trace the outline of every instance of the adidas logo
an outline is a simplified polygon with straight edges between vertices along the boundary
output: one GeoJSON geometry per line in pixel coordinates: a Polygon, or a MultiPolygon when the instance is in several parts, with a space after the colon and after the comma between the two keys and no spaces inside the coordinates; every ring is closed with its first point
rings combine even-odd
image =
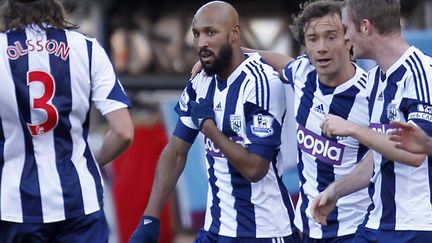
{"type": "Polygon", "coordinates": [[[151,219],[146,218],[144,219],[143,220],[143,224],[145,225],[149,224],[153,222],[151,219]]]}
{"type": "Polygon", "coordinates": [[[222,109],[221,103],[219,102],[217,106],[216,106],[214,110],[217,111],[221,111],[222,109]]]}
{"type": "Polygon", "coordinates": [[[377,100],[380,101],[384,100],[383,93],[384,92],[381,92],[378,97],[377,100]]]}
{"type": "Polygon", "coordinates": [[[317,106],[314,108],[315,111],[321,114],[325,114],[324,108],[323,104],[321,104],[317,106]]]}

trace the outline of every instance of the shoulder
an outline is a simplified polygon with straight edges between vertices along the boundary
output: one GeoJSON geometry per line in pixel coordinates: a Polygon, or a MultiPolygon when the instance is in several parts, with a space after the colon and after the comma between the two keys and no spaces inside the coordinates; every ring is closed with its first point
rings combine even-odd
{"type": "Polygon", "coordinates": [[[69,30],[71,29],[64,29],[65,32],[69,35],[82,38],[92,42],[97,42],[96,38],[84,33],[79,31],[75,29],[69,30]]]}
{"type": "Polygon", "coordinates": [[[295,69],[303,68],[303,69],[307,67],[313,67],[311,62],[309,58],[306,54],[305,54],[297,57],[289,63],[288,63],[286,67],[289,68],[297,68],[295,69]]]}
{"type": "Polygon", "coordinates": [[[255,82],[249,82],[253,86],[257,85],[260,86],[262,85],[267,86],[272,89],[272,88],[276,88],[281,89],[283,85],[283,83],[278,73],[268,64],[264,60],[257,53],[245,66],[245,68],[243,69],[248,77],[248,80],[255,82]]]}
{"type": "Polygon", "coordinates": [[[76,45],[81,45],[86,42],[88,46],[89,47],[90,47],[95,51],[102,51],[106,52],[105,49],[98,40],[94,37],[87,35],[76,30],[64,30],[67,36],[71,43],[68,44],[76,43],[76,45]]]}
{"type": "Polygon", "coordinates": [[[193,77],[188,80],[188,86],[189,86],[194,89],[200,89],[206,87],[208,87],[210,82],[213,80],[213,76],[210,76],[206,74],[204,70],[202,70],[193,77]]]}
{"type": "Polygon", "coordinates": [[[281,102],[281,110],[285,105],[285,86],[280,78],[278,73],[270,66],[261,60],[258,55],[254,60],[248,62],[246,66],[248,68],[246,72],[247,77],[245,79],[246,82],[243,91],[247,95],[250,100],[267,109],[269,104],[273,104],[277,102],[281,102]]]}
{"type": "Polygon", "coordinates": [[[366,90],[367,84],[368,74],[364,69],[357,65],[358,64],[353,63],[356,69],[354,79],[356,80],[355,84],[362,92],[362,90],[366,90]]]}
{"type": "Polygon", "coordinates": [[[305,76],[312,71],[316,70],[315,69],[307,55],[301,55],[289,63],[287,65],[284,70],[285,77],[286,76],[296,76],[300,75],[301,76],[305,76]]]}
{"type": "Polygon", "coordinates": [[[417,66],[419,69],[424,70],[425,73],[426,71],[427,77],[429,80],[432,79],[431,75],[430,75],[432,71],[432,57],[426,54],[420,50],[416,48],[412,48],[414,49],[412,58],[410,58],[416,67],[417,66]]]}
{"type": "Polygon", "coordinates": [[[273,69],[273,67],[268,64],[263,60],[259,54],[260,53],[251,53],[244,62],[244,65],[243,70],[247,75],[252,76],[256,78],[267,78],[278,77],[278,73],[273,69]]]}
{"type": "Polygon", "coordinates": [[[418,78],[422,79],[426,78],[430,80],[431,78],[429,77],[432,71],[432,58],[415,47],[411,46],[402,56],[398,61],[399,66],[397,67],[398,71],[404,71],[407,78],[411,78],[410,76],[418,77],[418,78]],[[426,73],[426,76],[422,76],[421,73],[426,73]]]}
{"type": "Polygon", "coordinates": [[[292,85],[305,83],[308,79],[311,73],[315,72],[315,68],[312,64],[308,56],[306,55],[301,55],[286,65],[286,66],[283,71],[283,75],[285,80],[286,80],[292,85]]]}

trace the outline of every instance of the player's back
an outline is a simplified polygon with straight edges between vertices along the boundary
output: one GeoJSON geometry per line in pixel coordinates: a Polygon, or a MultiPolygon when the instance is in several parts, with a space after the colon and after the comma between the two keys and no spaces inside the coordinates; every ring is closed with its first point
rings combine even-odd
{"type": "Polygon", "coordinates": [[[106,96],[119,96],[124,93],[116,81],[114,73],[105,53],[96,41],[77,32],[59,29],[46,26],[45,30],[34,25],[0,34],[0,94],[0,184],[0,213],[1,219],[14,222],[54,222],[77,216],[91,213],[99,210],[102,197],[102,185],[100,175],[87,141],[89,122],[89,112],[92,99],[103,114],[113,110],[117,103],[102,101],[106,96]],[[105,81],[100,78],[93,77],[106,77],[105,81]],[[112,77],[111,82],[104,82],[112,77]]]}

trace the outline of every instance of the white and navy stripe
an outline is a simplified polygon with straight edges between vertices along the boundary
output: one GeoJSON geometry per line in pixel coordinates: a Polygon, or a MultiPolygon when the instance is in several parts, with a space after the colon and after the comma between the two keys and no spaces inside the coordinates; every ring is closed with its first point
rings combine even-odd
{"type": "Polygon", "coordinates": [[[325,189],[328,185],[349,173],[364,156],[368,149],[351,138],[328,138],[322,134],[320,126],[322,120],[326,114],[334,114],[359,124],[368,125],[369,121],[366,90],[366,73],[356,65],[356,75],[337,87],[328,87],[321,83],[317,73],[307,56],[300,56],[285,67],[284,72],[285,77],[294,89],[294,109],[297,125],[298,159],[297,163],[300,181],[300,196],[296,211],[295,224],[303,233],[314,239],[331,238],[355,233],[356,226],[362,222],[366,208],[369,202],[366,189],[343,198],[327,218],[328,226],[322,226],[313,220],[310,211],[310,204],[317,194],[325,189]],[[333,156],[324,148],[333,148],[333,156]]]}
{"type": "Polygon", "coordinates": [[[417,99],[429,104],[432,103],[430,91],[429,85],[430,78],[427,77],[425,69],[423,66],[422,60],[420,59],[419,54],[414,52],[406,61],[406,63],[409,67],[414,80],[415,86],[416,87],[417,99]]]}
{"type": "Polygon", "coordinates": [[[30,26],[25,29],[17,29],[0,35],[0,52],[2,56],[0,74],[3,78],[0,82],[7,92],[0,98],[2,109],[0,116],[2,134],[0,143],[1,147],[0,202],[0,216],[2,220],[15,222],[38,223],[54,222],[95,212],[100,209],[103,197],[101,176],[87,141],[91,101],[95,101],[96,105],[104,114],[131,105],[115,76],[111,63],[103,50],[95,40],[73,31],[61,30],[47,26],[46,31],[34,26],[30,26]],[[52,99],[46,102],[56,110],[59,119],[53,129],[32,137],[27,124],[35,124],[48,118],[47,112],[37,107],[34,102],[51,89],[43,85],[29,85],[27,74],[32,72],[44,73],[54,81],[52,99]],[[63,47],[70,49],[56,49],[63,47]]]}
{"type": "Polygon", "coordinates": [[[256,104],[261,107],[262,107],[267,110],[268,110],[269,106],[269,102],[270,94],[268,94],[269,90],[268,83],[268,79],[264,72],[263,65],[262,63],[258,63],[258,61],[254,61],[249,64],[246,65],[246,66],[255,79],[257,89],[256,90],[256,104]]]}
{"type": "MultiPolygon", "coordinates": [[[[422,165],[417,168],[390,160],[378,153],[374,152],[374,174],[369,187],[373,203],[368,210],[366,221],[366,228],[385,230],[403,230],[432,231],[432,205],[431,201],[432,195],[432,163],[430,159],[426,158],[422,165]]],[[[431,88],[432,70],[430,65],[432,59],[414,47],[410,47],[395,64],[394,63],[384,75],[378,66],[369,72],[370,107],[371,117],[371,128],[384,133],[390,132],[393,128],[389,123],[391,119],[402,121],[411,120],[431,134],[432,120],[431,88]],[[390,107],[394,107],[395,111],[389,116],[390,107]]]]}
{"type": "Polygon", "coordinates": [[[212,102],[217,126],[224,135],[244,146],[251,152],[263,157],[271,163],[268,174],[260,182],[253,183],[244,178],[230,163],[209,138],[204,138],[206,149],[207,173],[209,182],[207,201],[207,207],[204,230],[221,236],[232,237],[261,238],[284,237],[292,234],[292,220],[294,215],[291,201],[285,187],[282,182],[280,173],[276,170],[276,156],[279,150],[282,119],[285,109],[284,105],[269,105],[280,104],[285,98],[281,82],[274,71],[267,65],[262,63],[258,54],[253,54],[246,59],[229,77],[226,81],[219,80],[216,76],[208,77],[202,72],[190,82],[184,91],[175,109],[180,116],[174,135],[192,143],[198,131],[191,121],[188,103],[192,100],[198,100],[204,98],[212,102]]]}
{"type": "Polygon", "coordinates": [[[248,243],[296,243],[300,242],[300,236],[296,233],[290,236],[282,237],[261,238],[237,237],[232,237],[222,236],[211,232],[205,231],[201,229],[198,233],[196,238],[194,242],[200,243],[215,242],[225,242],[248,243]]]}

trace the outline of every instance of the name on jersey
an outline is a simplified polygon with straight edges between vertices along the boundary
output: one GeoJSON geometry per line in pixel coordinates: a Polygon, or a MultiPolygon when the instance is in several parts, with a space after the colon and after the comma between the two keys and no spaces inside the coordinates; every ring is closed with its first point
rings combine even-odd
{"type": "Polygon", "coordinates": [[[410,113],[408,117],[409,120],[415,119],[424,120],[430,122],[432,122],[432,114],[425,113],[421,112],[412,112],[414,113],[410,113]]]}
{"type": "Polygon", "coordinates": [[[417,108],[417,112],[413,112],[409,114],[408,118],[409,120],[413,119],[417,119],[424,120],[430,122],[432,122],[432,106],[424,104],[418,104],[417,108]]]}
{"type": "Polygon", "coordinates": [[[56,56],[62,58],[60,59],[66,60],[69,54],[70,48],[66,43],[62,42],[58,42],[55,40],[48,40],[46,41],[29,39],[25,41],[27,48],[26,50],[19,41],[14,42],[14,44],[8,47],[6,50],[7,55],[9,59],[14,60],[18,59],[19,57],[27,55],[29,51],[30,52],[34,51],[38,52],[45,51],[56,56]]]}
{"type": "MultiPolygon", "coordinates": [[[[208,155],[214,157],[225,158],[225,157],[219,148],[214,144],[212,140],[211,140],[207,137],[205,137],[204,140],[204,144],[207,156],[208,155]]],[[[242,137],[236,136],[232,136],[234,137],[229,137],[230,140],[244,147],[244,141],[242,137]]]]}
{"type": "Polygon", "coordinates": [[[325,137],[320,136],[300,125],[298,125],[297,132],[297,137],[298,147],[303,151],[317,158],[321,161],[328,164],[337,165],[341,165],[345,146],[336,142],[330,140],[325,137]]]}
{"type": "Polygon", "coordinates": [[[388,124],[375,123],[371,123],[369,126],[369,128],[380,133],[384,133],[388,134],[395,129],[395,126],[388,124]]]}

